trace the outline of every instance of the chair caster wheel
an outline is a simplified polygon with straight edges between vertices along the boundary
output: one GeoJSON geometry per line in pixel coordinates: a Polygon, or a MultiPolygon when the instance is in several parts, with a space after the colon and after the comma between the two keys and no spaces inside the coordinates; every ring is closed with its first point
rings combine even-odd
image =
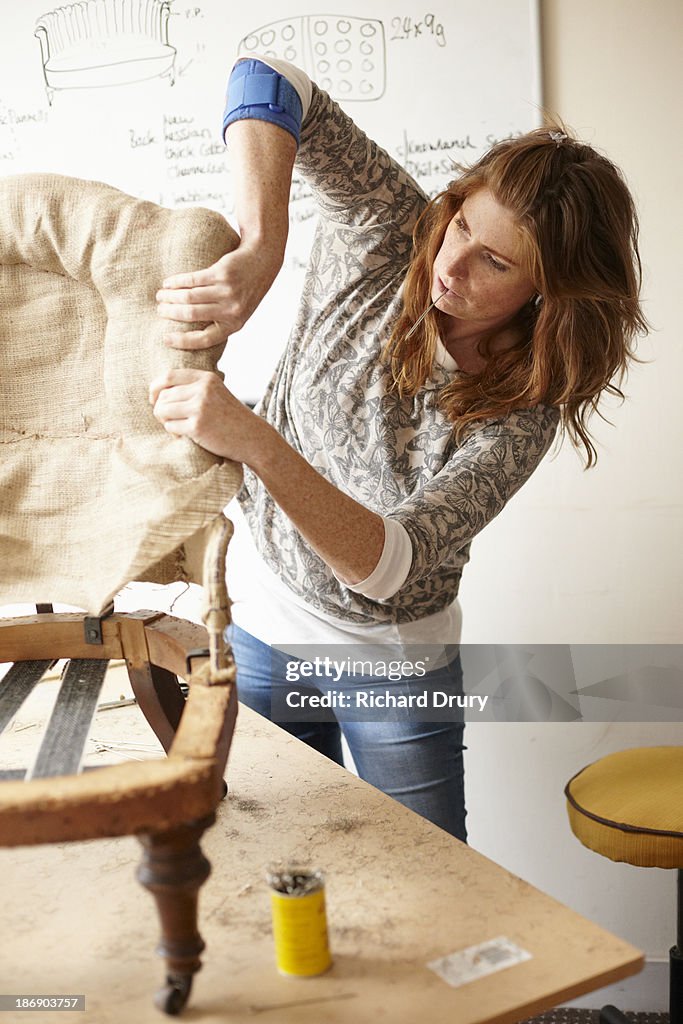
{"type": "Polygon", "coordinates": [[[600,1011],[599,1020],[599,1024],[629,1024],[628,1018],[618,1009],[612,1005],[605,1005],[600,1011]]]}
{"type": "Polygon", "coordinates": [[[225,779],[222,780],[221,800],[223,800],[227,797],[228,793],[228,785],[225,779]]]}
{"type": "Polygon", "coordinates": [[[192,975],[183,976],[177,975],[175,976],[167,976],[165,985],[156,993],[154,1001],[157,1008],[168,1015],[175,1016],[182,1011],[189,997],[192,985],[192,975]]]}

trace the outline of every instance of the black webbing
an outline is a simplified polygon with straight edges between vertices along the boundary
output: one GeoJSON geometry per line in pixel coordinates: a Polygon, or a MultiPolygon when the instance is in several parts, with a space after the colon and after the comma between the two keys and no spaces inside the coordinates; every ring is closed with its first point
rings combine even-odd
{"type": "Polygon", "coordinates": [[[26,776],[33,778],[47,777],[77,773],[81,762],[83,749],[96,708],[101,688],[109,661],[100,659],[71,660],[65,672],[57,699],[32,771],[26,776]]]}
{"type": "MultiPolygon", "coordinates": [[[[24,781],[26,774],[26,769],[23,768],[19,769],[0,769],[0,781],[24,781]]],[[[83,772],[97,771],[101,766],[96,764],[83,767],[83,772]]]]}
{"type": "Polygon", "coordinates": [[[0,681],[0,734],[22,705],[52,663],[51,661],[33,660],[17,662],[11,666],[7,673],[0,681]]]}

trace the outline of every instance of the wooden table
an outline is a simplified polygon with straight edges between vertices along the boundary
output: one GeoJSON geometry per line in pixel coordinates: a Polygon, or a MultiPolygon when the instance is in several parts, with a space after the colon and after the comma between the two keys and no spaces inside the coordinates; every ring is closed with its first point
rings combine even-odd
{"type": "MultiPolygon", "coordinates": [[[[243,707],[228,765],[230,793],[204,843],[214,871],[202,891],[199,916],[207,948],[185,1017],[186,1021],[279,1024],[340,1024],[381,1021],[410,1024],[477,1024],[514,1022],[640,970],[642,958],[638,951],[489,861],[243,707]],[[265,864],[280,859],[312,862],[327,873],[328,920],[335,965],[328,974],[311,980],[280,977],[274,966],[268,889],[263,880],[265,864]],[[454,988],[427,967],[427,962],[502,935],[530,953],[532,959],[454,988]]],[[[160,1023],[163,1019],[150,1002],[163,968],[152,952],[157,926],[151,899],[133,878],[141,854],[136,840],[128,839],[0,851],[2,887],[0,993],[86,994],[86,1012],[62,1012],[48,1018],[60,1024],[160,1023]]],[[[118,735],[130,741],[147,729],[135,708],[116,710],[118,735]]],[[[0,1013],[2,1024],[44,1022],[45,1014],[0,1013]]]]}

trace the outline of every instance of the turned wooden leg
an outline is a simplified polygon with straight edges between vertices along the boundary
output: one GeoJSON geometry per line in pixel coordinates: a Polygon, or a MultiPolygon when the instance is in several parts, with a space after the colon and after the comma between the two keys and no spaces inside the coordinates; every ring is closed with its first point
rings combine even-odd
{"type": "Polygon", "coordinates": [[[200,955],[205,946],[197,927],[198,890],[210,874],[210,864],[202,852],[199,843],[203,833],[216,818],[212,816],[162,833],[150,833],[138,836],[143,846],[143,860],[137,872],[137,878],[155,897],[161,925],[161,939],[156,951],[166,959],[167,972],[165,985],[156,994],[155,1003],[165,1014],[176,1015],[181,1011],[189,996],[194,973],[201,968],[200,955]]]}

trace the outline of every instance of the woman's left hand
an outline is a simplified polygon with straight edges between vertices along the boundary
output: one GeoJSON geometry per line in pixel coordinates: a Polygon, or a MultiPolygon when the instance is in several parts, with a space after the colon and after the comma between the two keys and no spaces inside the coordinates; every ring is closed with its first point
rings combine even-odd
{"type": "Polygon", "coordinates": [[[217,456],[248,463],[258,447],[260,429],[266,427],[265,422],[235,397],[214,372],[186,368],[169,370],[151,382],[149,389],[149,398],[155,416],[170,434],[187,437],[217,456]]]}
{"type": "Polygon", "coordinates": [[[251,411],[230,393],[217,375],[211,372],[186,368],[169,370],[150,384],[150,398],[154,414],[170,434],[187,437],[216,455],[247,464],[259,477],[273,499],[308,543],[343,581],[353,584],[364,579],[375,570],[383,549],[385,534],[381,516],[358,502],[330,482],[310,464],[264,419],[251,411]]]}

